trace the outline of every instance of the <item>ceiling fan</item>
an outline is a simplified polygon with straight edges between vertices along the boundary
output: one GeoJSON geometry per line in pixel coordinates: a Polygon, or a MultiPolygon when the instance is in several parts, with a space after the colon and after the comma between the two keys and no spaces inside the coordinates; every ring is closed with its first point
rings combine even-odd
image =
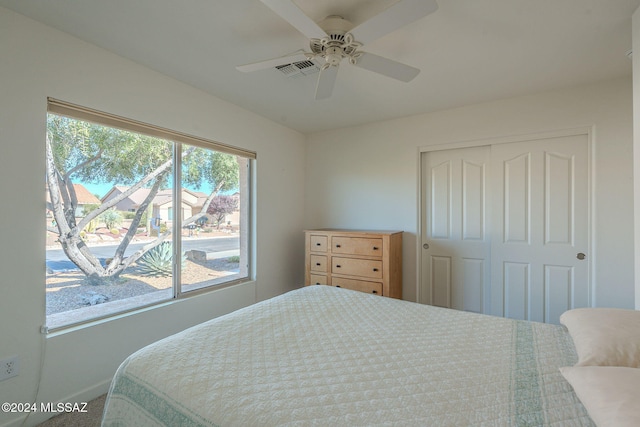
{"type": "Polygon", "coordinates": [[[322,63],[316,88],[315,99],[330,98],[336,80],[339,64],[346,58],[350,64],[405,82],[411,81],[421,70],[374,54],[361,51],[361,47],[397,29],[436,11],[438,6],[435,0],[400,0],[369,20],[356,26],[340,16],[332,15],[317,24],[309,17],[291,0],[260,0],[266,5],[308,38],[310,45],[310,52],[299,51],[293,54],[258,62],[237,66],[238,71],[250,72],[307,61],[317,60],[322,63]]]}

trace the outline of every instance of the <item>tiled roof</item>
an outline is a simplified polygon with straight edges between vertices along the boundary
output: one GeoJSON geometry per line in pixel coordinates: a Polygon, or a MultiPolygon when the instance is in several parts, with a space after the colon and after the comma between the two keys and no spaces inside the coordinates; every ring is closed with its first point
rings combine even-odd
{"type": "Polygon", "coordinates": [[[76,193],[78,204],[93,204],[100,205],[101,203],[100,199],[93,194],[88,191],[82,184],[73,184],[76,193]]]}
{"type": "MultiPolygon", "coordinates": [[[[99,205],[102,203],[101,200],[91,193],[81,184],[73,184],[74,189],[77,197],[78,205],[86,205],[90,204],[99,205]]],[[[46,191],[46,199],[47,203],[50,203],[50,198],[48,188],[44,191],[46,191]]]]}
{"type": "MultiPolygon", "coordinates": [[[[148,188],[140,188],[130,195],[129,198],[131,200],[138,205],[142,204],[146,197],[147,197],[151,190],[148,188]]],[[[129,189],[129,187],[120,187],[122,192],[123,192],[129,189]]]]}
{"type": "MultiPolygon", "coordinates": [[[[153,205],[162,205],[171,201],[173,197],[173,189],[165,189],[158,191],[152,202],[153,205]]],[[[130,195],[128,198],[138,206],[142,203],[151,190],[147,188],[140,188],[130,195]]],[[[202,206],[207,197],[200,197],[205,193],[196,193],[198,197],[198,201],[195,206],[202,206]]],[[[115,186],[114,188],[121,194],[129,189],[131,187],[123,186],[115,186]]],[[[185,201],[184,203],[191,205],[192,204],[185,201]]]]}

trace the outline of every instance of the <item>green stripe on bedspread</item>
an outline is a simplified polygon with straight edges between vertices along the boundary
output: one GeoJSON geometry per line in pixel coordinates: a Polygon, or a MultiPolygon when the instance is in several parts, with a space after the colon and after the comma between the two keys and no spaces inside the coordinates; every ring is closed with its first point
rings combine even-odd
{"type": "Polygon", "coordinates": [[[210,427],[216,425],[202,420],[196,420],[197,416],[191,417],[177,408],[168,401],[162,398],[142,384],[125,374],[118,377],[118,380],[111,391],[112,394],[121,398],[125,397],[129,402],[135,404],[150,416],[156,420],[158,424],[166,426],[197,427],[210,427]]]}
{"type": "Polygon", "coordinates": [[[514,388],[513,393],[515,413],[514,425],[521,426],[538,426],[544,424],[543,410],[540,392],[540,384],[539,375],[536,362],[534,336],[531,324],[520,321],[517,321],[515,329],[515,347],[515,364],[512,383],[514,388]]]}

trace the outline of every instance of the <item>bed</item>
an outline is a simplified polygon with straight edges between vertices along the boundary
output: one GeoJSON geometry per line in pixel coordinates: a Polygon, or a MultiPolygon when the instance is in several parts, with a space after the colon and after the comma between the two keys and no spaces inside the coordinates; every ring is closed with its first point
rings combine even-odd
{"type": "Polygon", "coordinates": [[[520,321],[434,307],[327,286],[309,286],[253,305],[194,327],[146,347],[132,355],[120,366],[112,382],[105,407],[103,426],[167,425],[172,426],[377,425],[464,426],[590,426],[594,423],[558,368],[576,364],[577,354],[570,335],[563,326],[520,321]]]}

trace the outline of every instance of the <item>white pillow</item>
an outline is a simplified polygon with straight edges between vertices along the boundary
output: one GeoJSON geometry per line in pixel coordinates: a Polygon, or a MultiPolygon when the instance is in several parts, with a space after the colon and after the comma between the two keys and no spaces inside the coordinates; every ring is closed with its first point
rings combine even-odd
{"type": "Polygon", "coordinates": [[[640,368],[640,311],[623,309],[607,308],[582,308],[565,311],[560,318],[560,323],[566,326],[573,340],[579,359],[575,366],[618,366],[640,368]]]}
{"type": "Polygon", "coordinates": [[[560,372],[571,385],[592,419],[598,427],[635,427],[640,426],[640,369],[621,367],[599,366],[586,366],[582,367],[566,367],[560,368],[560,372]]]}

